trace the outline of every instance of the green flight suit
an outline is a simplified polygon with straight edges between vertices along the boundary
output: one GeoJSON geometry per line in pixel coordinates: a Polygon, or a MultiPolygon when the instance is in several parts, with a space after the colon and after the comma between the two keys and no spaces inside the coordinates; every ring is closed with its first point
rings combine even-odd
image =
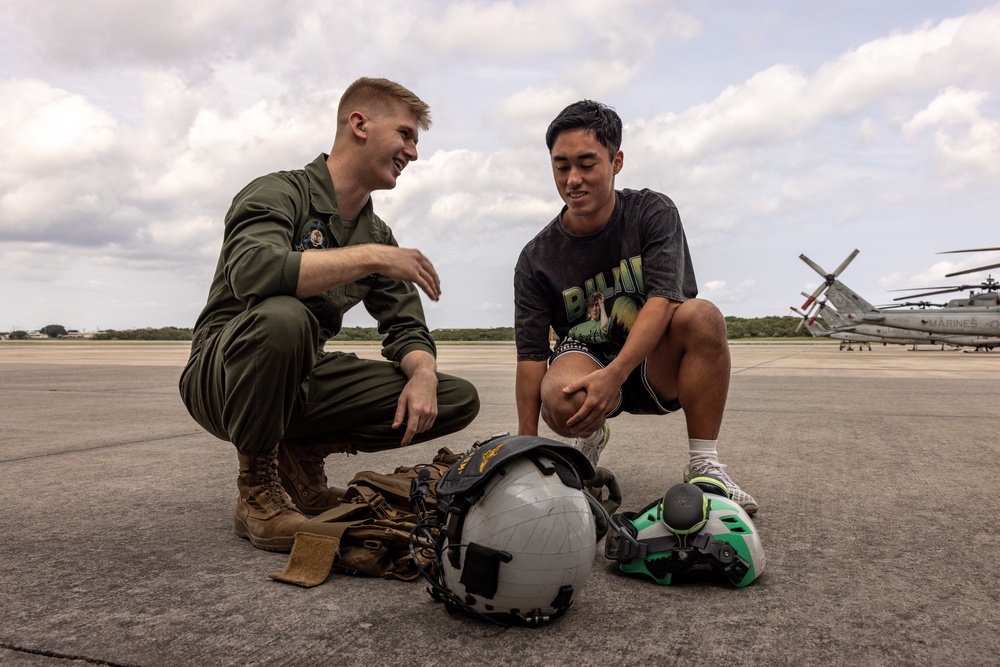
{"type": "MultiPolygon", "coordinates": [[[[427,328],[419,295],[411,283],[374,274],[313,297],[298,299],[295,294],[302,251],[374,243],[397,246],[390,228],[374,214],[371,199],[364,205],[352,235],[341,221],[324,153],[303,169],[273,173],[255,180],[237,194],[227,214],[222,249],[206,305],[196,322],[190,357],[179,382],[181,396],[192,417],[208,431],[246,453],[268,452],[284,437],[321,443],[348,441],[347,450],[375,451],[399,446],[406,427],[391,429],[398,398],[407,380],[398,364],[409,351],[424,350],[436,356],[436,346],[427,328]],[[341,330],[344,312],[361,302],[378,323],[385,361],[362,360],[353,354],[323,352],[325,343],[341,330]]],[[[474,420],[479,410],[478,392],[468,381],[438,373],[438,416],[432,429],[413,438],[415,443],[459,431],[474,420]]]]}

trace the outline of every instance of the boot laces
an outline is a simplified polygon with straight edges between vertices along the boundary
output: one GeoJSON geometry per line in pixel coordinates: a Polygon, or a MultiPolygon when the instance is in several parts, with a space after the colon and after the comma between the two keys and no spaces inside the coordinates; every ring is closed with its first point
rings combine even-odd
{"type": "Polygon", "coordinates": [[[314,453],[308,453],[298,459],[298,463],[308,478],[316,480],[323,485],[327,485],[327,477],[325,473],[324,457],[314,453]]]}
{"type": "Polygon", "coordinates": [[[275,452],[267,458],[267,464],[262,469],[258,470],[258,477],[261,489],[264,495],[277,506],[292,507],[290,499],[282,487],[277,471],[276,456],[275,452]]]}

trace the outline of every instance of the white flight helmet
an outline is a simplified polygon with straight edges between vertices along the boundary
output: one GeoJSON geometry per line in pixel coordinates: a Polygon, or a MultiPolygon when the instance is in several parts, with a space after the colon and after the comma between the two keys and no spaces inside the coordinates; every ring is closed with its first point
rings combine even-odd
{"type": "Polygon", "coordinates": [[[497,436],[478,446],[446,472],[436,487],[443,542],[438,554],[439,588],[430,592],[452,611],[459,610],[505,624],[537,625],[562,615],[585,586],[595,559],[595,515],[586,497],[582,480],[593,476],[593,468],[583,455],[571,446],[536,436],[497,436]]]}

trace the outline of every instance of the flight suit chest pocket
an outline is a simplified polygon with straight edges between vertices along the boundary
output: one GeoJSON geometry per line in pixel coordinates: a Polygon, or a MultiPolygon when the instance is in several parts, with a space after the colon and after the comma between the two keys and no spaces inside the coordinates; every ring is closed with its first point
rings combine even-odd
{"type": "Polygon", "coordinates": [[[315,298],[312,303],[307,304],[323,326],[333,331],[339,331],[341,326],[344,313],[365,299],[373,287],[372,283],[363,280],[337,287],[315,298]]]}
{"type": "Polygon", "coordinates": [[[352,306],[363,300],[368,295],[377,279],[377,275],[373,274],[364,279],[345,285],[344,290],[345,297],[349,300],[352,306]]]}

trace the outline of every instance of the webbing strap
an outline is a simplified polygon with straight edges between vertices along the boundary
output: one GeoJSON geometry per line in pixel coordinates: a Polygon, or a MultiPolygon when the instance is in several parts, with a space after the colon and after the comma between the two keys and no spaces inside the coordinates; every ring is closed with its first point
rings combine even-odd
{"type": "Polygon", "coordinates": [[[318,520],[335,511],[331,510],[303,524],[296,533],[292,550],[283,572],[268,573],[269,578],[305,587],[314,587],[324,582],[329,575],[336,557],[343,534],[348,528],[369,523],[370,519],[334,522],[318,520]]]}
{"type": "Polygon", "coordinates": [[[377,516],[381,518],[395,518],[401,514],[389,504],[382,495],[375,491],[366,487],[360,486],[350,487],[356,489],[358,494],[377,516]]]}

